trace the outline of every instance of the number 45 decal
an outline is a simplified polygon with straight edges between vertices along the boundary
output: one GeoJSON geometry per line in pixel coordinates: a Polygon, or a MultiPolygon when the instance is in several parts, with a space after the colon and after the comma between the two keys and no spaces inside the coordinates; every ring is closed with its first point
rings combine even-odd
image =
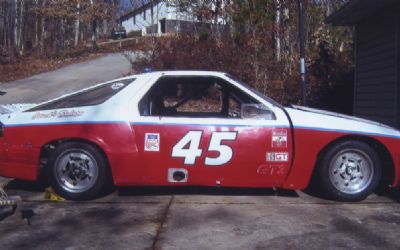
{"type": "MultiPolygon", "coordinates": [[[[196,158],[201,156],[202,152],[202,149],[200,149],[200,143],[202,135],[202,131],[189,131],[173,148],[172,153],[172,157],[184,157],[184,164],[191,165],[195,163],[196,158]]],[[[219,156],[215,158],[209,157],[205,157],[205,165],[210,165],[215,166],[222,165],[230,161],[233,155],[233,152],[231,147],[222,144],[222,141],[226,140],[235,141],[237,134],[236,132],[213,132],[211,138],[210,145],[209,143],[208,151],[215,151],[219,152],[219,156]]]]}

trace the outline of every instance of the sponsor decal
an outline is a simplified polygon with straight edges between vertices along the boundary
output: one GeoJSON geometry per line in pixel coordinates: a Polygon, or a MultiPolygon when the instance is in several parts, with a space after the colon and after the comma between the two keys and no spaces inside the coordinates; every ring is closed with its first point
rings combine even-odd
{"type": "Polygon", "coordinates": [[[145,135],[145,139],[144,150],[147,151],[159,151],[160,143],[160,134],[156,133],[146,133],[145,135]]]}
{"type": "Polygon", "coordinates": [[[272,132],[272,148],[287,148],[287,130],[285,129],[273,129],[272,132]]]}
{"type": "Polygon", "coordinates": [[[287,162],[289,157],[288,156],[288,152],[268,152],[266,155],[266,161],[269,162],[287,162]]]}
{"type": "Polygon", "coordinates": [[[41,119],[57,118],[76,117],[80,116],[84,114],[84,111],[78,110],[63,110],[59,111],[43,112],[40,112],[40,111],[33,114],[32,119],[32,120],[41,119]]]}
{"type": "Polygon", "coordinates": [[[72,117],[76,117],[80,116],[84,114],[84,111],[78,110],[61,110],[63,111],[59,111],[57,115],[58,118],[72,117]]]}
{"type": "Polygon", "coordinates": [[[257,174],[262,175],[269,175],[271,171],[270,166],[271,165],[262,165],[258,167],[257,170],[257,174]]]}
{"type": "Polygon", "coordinates": [[[279,176],[285,175],[285,169],[286,169],[284,165],[277,165],[269,164],[267,165],[262,165],[257,168],[257,174],[262,175],[279,176]]]}
{"type": "Polygon", "coordinates": [[[113,90],[117,90],[125,86],[124,85],[124,84],[120,82],[118,82],[113,84],[112,83],[111,87],[113,90]]]}
{"type": "Polygon", "coordinates": [[[39,112],[34,113],[32,117],[32,120],[40,119],[53,118],[57,116],[57,111],[47,112],[46,113],[42,112],[39,111],[39,112]]]}

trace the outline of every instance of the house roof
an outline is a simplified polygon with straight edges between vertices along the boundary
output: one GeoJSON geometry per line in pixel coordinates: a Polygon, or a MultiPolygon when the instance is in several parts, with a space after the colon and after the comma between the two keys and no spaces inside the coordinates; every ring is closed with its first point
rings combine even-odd
{"type": "Polygon", "coordinates": [[[326,18],[325,22],[329,24],[337,25],[341,26],[350,25],[354,25],[359,22],[363,19],[368,17],[379,11],[384,8],[388,7],[397,3],[398,4],[400,0],[350,0],[347,4],[331,15],[326,18]]]}
{"type": "Polygon", "coordinates": [[[154,4],[156,4],[161,1],[159,0],[153,0],[155,1],[149,0],[133,0],[135,1],[131,1],[131,4],[130,9],[120,14],[119,18],[126,19],[134,15],[139,11],[146,8],[148,6],[153,3],[154,4]]]}
{"type": "Polygon", "coordinates": [[[133,0],[135,1],[131,1],[132,5],[133,10],[134,9],[137,9],[142,7],[152,2],[151,0],[133,0]]]}

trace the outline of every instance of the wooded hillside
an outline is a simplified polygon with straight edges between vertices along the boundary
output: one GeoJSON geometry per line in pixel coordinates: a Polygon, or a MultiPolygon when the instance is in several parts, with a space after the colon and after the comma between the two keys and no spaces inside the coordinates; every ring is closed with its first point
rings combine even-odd
{"type": "MultiPolygon", "coordinates": [[[[138,70],[150,65],[157,69],[191,69],[218,70],[230,73],[249,83],[265,94],[283,103],[301,103],[301,85],[299,55],[299,16],[297,0],[251,0],[241,1],[219,0],[202,1],[172,0],[167,3],[183,11],[191,11],[196,18],[202,22],[203,26],[195,25],[192,33],[181,33],[176,35],[155,40],[150,47],[148,59],[140,61],[135,64],[138,70]]],[[[330,26],[324,23],[325,18],[347,2],[335,0],[303,0],[305,8],[305,39],[307,75],[308,84],[307,95],[311,105],[343,112],[351,113],[352,103],[352,57],[353,53],[352,30],[348,28],[330,26]],[[336,101],[339,97],[341,102],[336,101]]]]}
{"type": "Polygon", "coordinates": [[[30,53],[34,53],[50,56],[56,54],[68,55],[73,48],[79,46],[91,38],[94,48],[97,37],[109,34],[110,27],[118,1],[86,0],[8,0],[6,1],[0,1],[0,59],[2,63],[14,62],[17,57],[22,57],[30,53]]]}
{"type": "MultiPolygon", "coordinates": [[[[157,70],[182,69],[218,70],[230,73],[251,84],[265,94],[283,103],[301,103],[300,93],[301,87],[299,56],[299,13],[297,0],[189,0],[171,0],[163,2],[179,11],[189,13],[197,20],[191,32],[179,33],[144,39],[146,57],[132,63],[137,72],[150,65],[157,70]]],[[[119,0],[9,0],[0,2],[0,61],[3,65],[25,60],[33,55],[46,58],[58,57],[67,58],[74,54],[95,51],[98,37],[109,37],[111,26],[116,25],[119,0]]],[[[311,105],[343,112],[351,113],[353,93],[352,81],[352,60],[353,50],[352,29],[326,25],[323,20],[349,0],[302,0],[305,8],[305,39],[307,75],[308,84],[307,95],[311,105]]],[[[124,46],[123,50],[138,50],[132,42],[132,46],[124,46]]],[[[156,5],[159,1],[153,0],[146,2],[146,6],[156,5]]]]}

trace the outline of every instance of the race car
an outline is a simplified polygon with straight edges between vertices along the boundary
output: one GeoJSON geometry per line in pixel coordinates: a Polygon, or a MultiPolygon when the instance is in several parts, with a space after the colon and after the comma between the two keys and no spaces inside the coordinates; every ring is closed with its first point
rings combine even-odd
{"type": "Polygon", "coordinates": [[[81,200],[98,197],[109,183],[119,186],[205,186],[228,187],[268,187],[288,189],[305,189],[312,179],[328,198],[345,201],[356,201],[364,199],[381,184],[396,187],[399,182],[400,132],[388,126],[359,118],[298,106],[284,107],[231,75],[220,72],[196,71],[170,71],[145,73],[109,81],[32,107],[26,110],[0,116],[1,125],[0,130],[1,149],[0,158],[0,175],[17,179],[38,180],[41,173],[45,173],[53,189],[60,195],[68,199],[81,200]]]}

